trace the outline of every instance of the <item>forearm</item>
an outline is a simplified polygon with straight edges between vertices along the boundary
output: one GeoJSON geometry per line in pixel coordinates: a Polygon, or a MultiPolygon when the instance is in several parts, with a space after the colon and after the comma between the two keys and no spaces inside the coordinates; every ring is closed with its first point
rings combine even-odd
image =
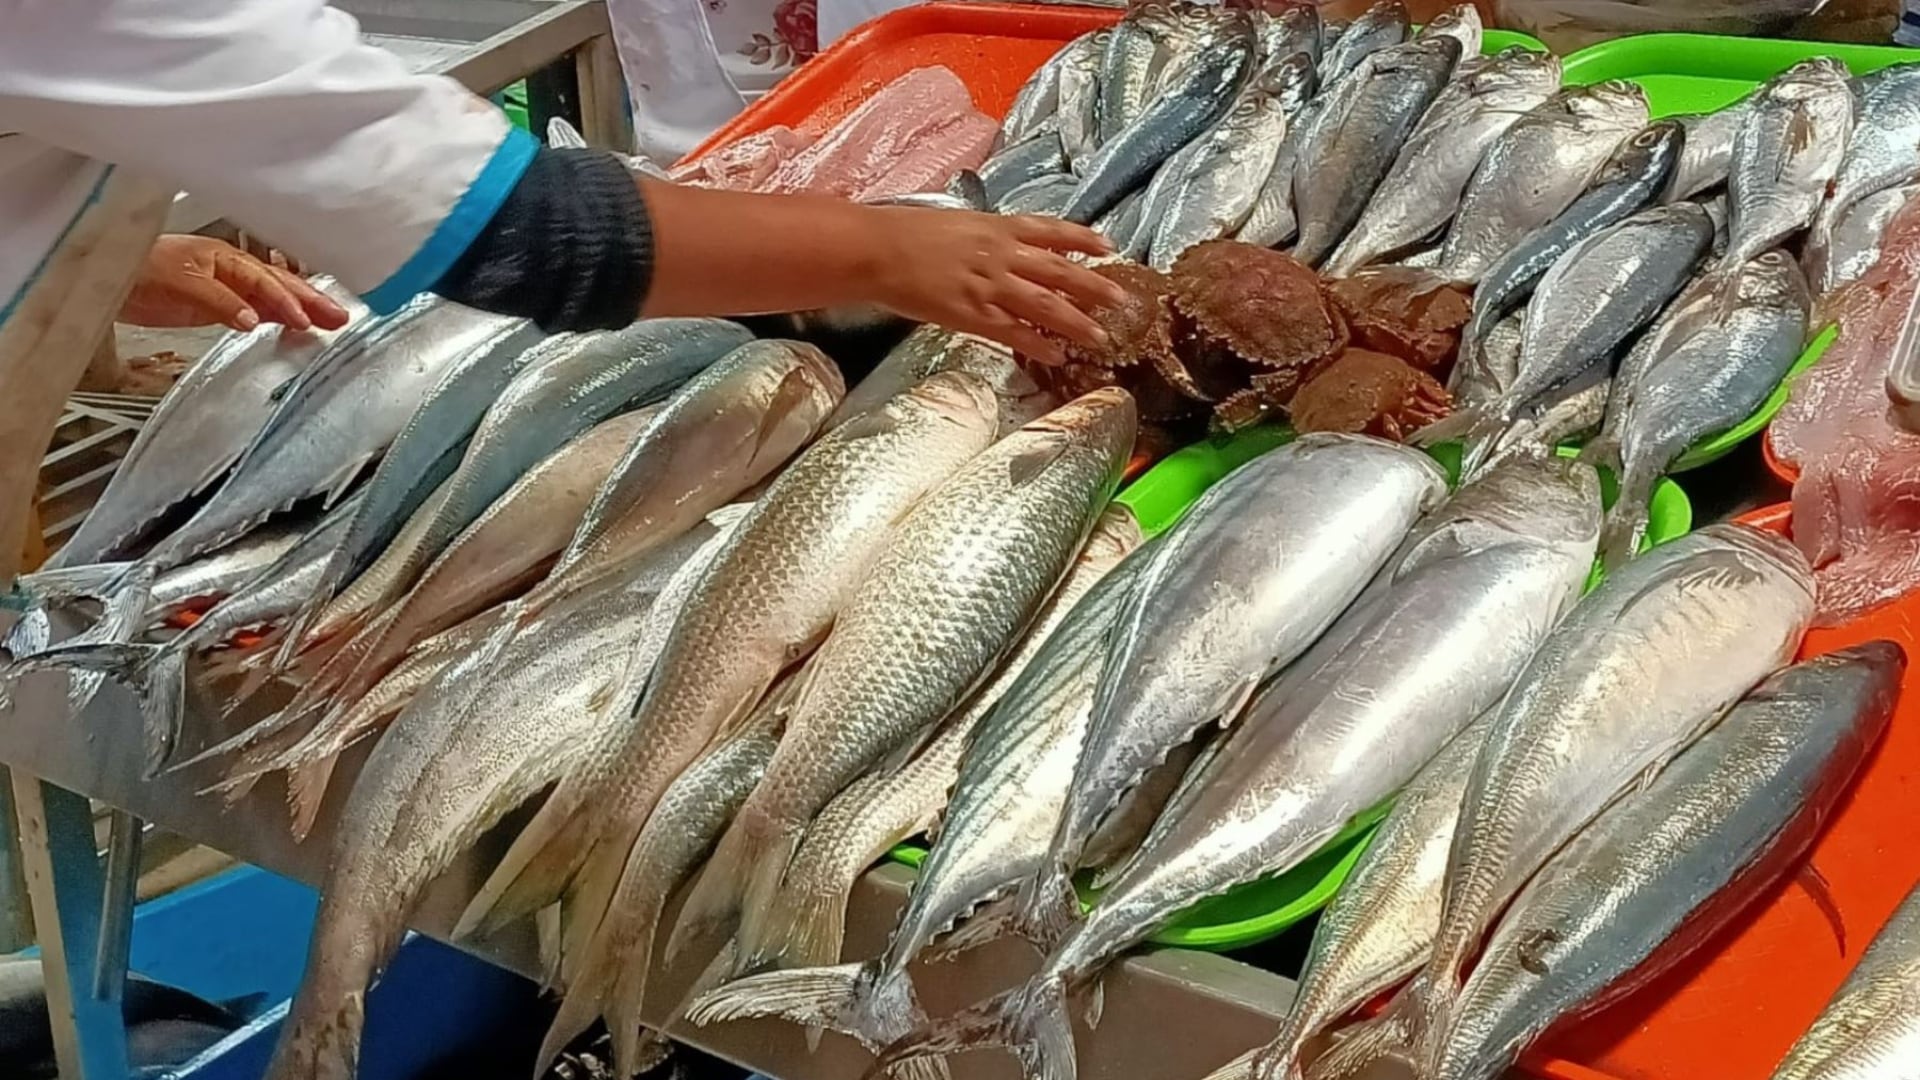
{"type": "Polygon", "coordinates": [[[887,211],[825,196],[747,194],[678,185],[649,178],[637,178],[652,223],[654,272],[643,310],[650,316],[701,314],[739,315],[807,310],[876,300],[896,240],[887,232],[887,211]]]}

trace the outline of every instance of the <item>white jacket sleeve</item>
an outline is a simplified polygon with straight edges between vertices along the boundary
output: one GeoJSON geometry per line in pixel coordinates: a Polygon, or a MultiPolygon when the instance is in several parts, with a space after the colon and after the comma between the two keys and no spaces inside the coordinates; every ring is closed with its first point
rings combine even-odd
{"type": "Polygon", "coordinates": [[[448,78],[411,75],[398,58],[361,40],[352,16],[308,0],[0,0],[0,127],[70,151],[139,171],[200,197],[223,214],[311,265],[327,269],[382,311],[431,286],[462,253],[518,181],[538,145],[490,104],[448,78]]]}

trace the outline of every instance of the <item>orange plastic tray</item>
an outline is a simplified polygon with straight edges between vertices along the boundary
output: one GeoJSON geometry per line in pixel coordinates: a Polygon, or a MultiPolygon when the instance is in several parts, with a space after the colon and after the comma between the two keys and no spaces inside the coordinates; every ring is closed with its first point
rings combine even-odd
{"type": "MultiPolygon", "coordinates": [[[[1847,626],[1813,631],[1805,640],[1803,658],[1877,638],[1891,639],[1904,646],[1913,662],[1890,730],[1813,849],[1811,864],[1827,882],[1841,915],[1846,937],[1846,954],[1803,886],[1785,881],[1704,949],[1634,996],[1541,1043],[1543,1052],[1524,1063],[1528,1072],[1548,1080],[1766,1080],[1799,1034],[1812,1023],[1872,937],[1920,877],[1920,836],[1913,827],[1914,808],[1920,803],[1920,621],[1920,597],[1910,597],[1874,611],[1847,626]]],[[[1780,503],[1741,518],[1747,523],[1790,535],[1790,506],[1780,503]]]]}

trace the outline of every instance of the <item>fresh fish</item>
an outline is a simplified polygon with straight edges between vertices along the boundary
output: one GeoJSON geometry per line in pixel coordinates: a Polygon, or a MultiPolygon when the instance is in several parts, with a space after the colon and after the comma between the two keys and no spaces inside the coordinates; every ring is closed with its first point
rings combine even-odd
{"type": "Polygon", "coordinates": [[[1625,140],[1649,122],[1645,92],[1636,84],[1616,80],[1565,90],[1520,118],[1493,143],[1467,186],[1445,244],[1438,273],[1460,283],[1477,283],[1493,263],[1532,233],[1557,218],[1587,188],[1595,174],[1625,140]]]}
{"type": "MultiPolygon", "coordinates": [[[[1137,237],[1150,237],[1152,231],[1145,216],[1149,194],[1152,189],[1151,184],[1148,189],[1135,191],[1124,198],[1091,226],[1112,244],[1116,253],[1125,255],[1134,248],[1137,237]]],[[[1182,157],[1180,152],[1162,166],[1162,174],[1182,157]]],[[[1161,174],[1157,174],[1154,183],[1159,183],[1161,174]]],[[[1138,258],[1137,254],[1127,257],[1138,258]]]]}
{"type": "Polygon", "coordinates": [[[1372,53],[1329,92],[1333,97],[1301,146],[1294,174],[1294,204],[1300,227],[1294,256],[1309,265],[1318,265],[1336,247],[1362,215],[1418,123],[1445,84],[1460,56],[1459,42],[1453,37],[1437,35],[1372,53]]]}
{"type": "Polygon", "coordinates": [[[1439,1055],[1427,1075],[1440,1080],[1492,1080],[1505,1074],[1520,1052],[1558,1019],[1624,996],[1654,979],[1736,917],[1802,859],[1890,723],[1907,659],[1897,644],[1877,641],[1795,665],[1771,676],[1647,784],[1603,813],[1542,868],[1501,917],[1447,1024],[1439,1055]]]}
{"type": "Polygon", "coordinates": [[[1836,228],[1862,201],[1884,191],[1920,180],[1920,67],[1903,66],[1886,75],[1864,98],[1842,161],[1811,225],[1806,258],[1814,269],[1812,285],[1818,293],[1828,292],[1835,283],[1827,268],[1836,228]]]}
{"type": "MultiPolygon", "coordinates": [[[[1086,728],[1102,653],[1142,558],[1136,554],[1090,585],[1078,601],[1055,600],[1060,619],[997,705],[982,717],[961,761],[942,829],[923,863],[886,952],[869,962],[764,973],[731,982],[696,1001],[688,1016],[698,1024],[773,1014],[850,1034],[876,1049],[924,1021],[906,967],[940,936],[1039,866],[1058,820],[1086,728]]],[[[1073,574],[1062,590],[1079,587],[1073,574]]],[[[1097,532],[1086,554],[1096,555],[1097,532]]],[[[1099,556],[1111,562],[1117,552],[1099,556]]]]}
{"type": "Polygon", "coordinates": [[[622,725],[585,752],[584,766],[562,782],[514,844],[461,920],[460,934],[528,914],[552,901],[583,866],[588,878],[576,884],[575,911],[587,934],[597,925],[637,834],[668,784],[718,735],[745,717],[781,671],[811,651],[854,595],[901,520],[920,499],[987,447],[993,437],[996,403],[984,381],[959,372],[942,372],[877,408],[831,429],[776,478],[702,577],[681,613],[638,702],[621,701],[622,725]]]}
{"type": "Polygon", "coordinates": [[[1601,430],[1617,378],[1608,378],[1603,370],[1596,368],[1570,383],[1562,395],[1536,417],[1517,424],[1498,442],[1488,465],[1516,453],[1526,452],[1544,446],[1557,446],[1571,442],[1583,442],[1601,430]]]}
{"type": "Polygon", "coordinates": [[[1305,55],[1311,73],[1316,69],[1323,52],[1323,28],[1318,9],[1311,5],[1297,5],[1273,16],[1258,11],[1254,26],[1263,71],[1272,69],[1295,55],[1305,55]]]}
{"type": "Polygon", "coordinates": [[[613,1038],[616,1070],[622,1076],[638,1075],[645,1032],[638,1018],[648,984],[656,928],[671,895],[699,866],[764,773],[777,748],[793,679],[771,692],[736,733],[721,739],[673,781],[636,841],[635,852],[654,872],[651,876],[626,878],[614,903],[615,910],[630,914],[635,937],[576,961],[582,965],[577,976],[562,979],[568,989],[536,1059],[535,1075],[545,1075],[558,1055],[601,1014],[613,1038]]]}
{"type": "Polygon", "coordinates": [[[1664,197],[1667,202],[1690,198],[1725,184],[1729,177],[1734,141],[1749,113],[1753,98],[1749,97],[1713,112],[1672,117],[1684,130],[1684,141],[1679,159],[1664,197]]]}
{"type": "Polygon", "coordinates": [[[1068,172],[1043,175],[1023,183],[1006,194],[994,207],[999,213],[1012,215],[1029,214],[1060,216],[1081,186],[1081,181],[1068,172]]]}
{"type": "Polygon", "coordinates": [[[157,577],[149,591],[147,620],[153,627],[196,608],[210,608],[248,584],[301,542],[317,523],[311,521],[272,524],[250,533],[235,543],[157,577]]]}
{"type": "MultiPolygon", "coordinates": [[[[274,669],[284,670],[313,638],[330,638],[351,628],[365,612],[411,582],[389,580],[378,593],[363,589],[351,621],[316,622],[322,606],[334,599],[344,585],[361,577],[383,553],[391,550],[401,528],[455,470],[487,411],[525,367],[532,346],[547,336],[524,319],[499,326],[493,336],[460,356],[422,402],[381,459],[367,485],[367,493],[345,539],[324,570],[319,586],[289,626],[274,669]]],[[[413,538],[416,548],[424,536],[413,538]]]]}
{"type": "Polygon", "coordinates": [[[1825,248],[1819,252],[1824,261],[1809,266],[1809,277],[1816,282],[1823,280],[1829,282],[1828,293],[1861,277],[1880,258],[1883,237],[1895,216],[1915,194],[1920,194],[1920,182],[1887,189],[1861,199],[1834,223],[1825,248]]]}
{"type": "MultiPolygon", "coordinates": [[[[350,323],[341,330],[290,331],[276,324],[263,324],[251,332],[225,334],[175,382],[144,425],[97,502],[70,539],[44,564],[47,571],[125,558],[169,511],[209,488],[234,464],[275,410],[280,393],[340,337],[359,334],[369,315],[365,306],[330,278],[317,278],[313,284],[350,311],[350,323]]],[[[31,574],[18,584],[30,593],[31,574]]]]}
{"type": "MultiPolygon", "coordinates": [[[[1503,703],[1471,775],[1448,866],[1442,921],[1428,965],[1380,1018],[1342,1040],[1338,1076],[1357,1075],[1347,1067],[1379,1053],[1410,1053],[1424,1061],[1460,993],[1465,967],[1505,906],[1543,863],[1609,804],[1655,773],[1764,676],[1791,658],[1813,614],[1812,576],[1804,557],[1788,540],[1744,526],[1718,523],[1653,549],[1607,577],[1546,639],[1503,703]]],[[[1316,1067],[1316,1075],[1335,1066],[1332,1053],[1316,1067]]]]}
{"type": "Polygon", "coordinates": [[[982,338],[925,324],[884,357],[880,364],[849,392],[827,424],[830,429],[882,405],[938,372],[961,371],[985,381],[996,396],[998,407],[996,438],[1003,437],[1055,408],[1060,402],[1051,392],[1039,386],[1029,374],[1017,364],[1010,349],[982,338]]]}
{"type": "Polygon", "coordinates": [[[1155,75],[1161,47],[1144,20],[1123,19],[1113,26],[1105,44],[1101,61],[1099,106],[1097,110],[1099,141],[1102,145],[1113,140],[1142,113],[1155,87],[1155,75]]]}
{"type": "Polygon", "coordinates": [[[1384,0],[1371,7],[1358,18],[1338,31],[1337,36],[1327,41],[1320,62],[1320,82],[1323,87],[1330,87],[1357,69],[1366,57],[1376,52],[1399,45],[1407,40],[1411,29],[1411,16],[1404,3],[1399,0],[1384,0]]]}
{"type": "MultiPolygon", "coordinates": [[[[1839,173],[1853,133],[1855,101],[1847,85],[1847,69],[1837,60],[1820,56],[1795,65],[1759,89],[1734,141],[1728,182],[1730,199],[1729,243],[1721,265],[1729,271],[1778,246],[1813,223],[1824,196],[1839,173]]],[[[1899,136],[1890,131],[1889,142],[1899,136]]]]}
{"type": "Polygon", "coordinates": [[[1677,316],[1689,325],[1671,333],[1633,376],[1632,388],[1610,405],[1606,433],[1585,451],[1587,459],[1609,463],[1619,481],[1619,495],[1611,509],[1600,549],[1603,566],[1614,567],[1634,554],[1645,532],[1646,504],[1659,477],[1696,441],[1729,429],[1752,414],[1779,385],[1800,354],[1808,336],[1811,301],[1798,265],[1785,253],[1774,250],[1737,269],[1720,284],[1705,313],[1683,310],[1677,316]]]}
{"type": "Polygon", "coordinates": [[[1490,265],[1473,295],[1473,314],[1462,336],[1464,353],[1479,348],[1495,325],[1529,298],[1540,279],[1573,248],[1602,229],[1610,227],[1655,202],[1672,177],[1677,161],[1684,158],[1686,137],[1677,122],[1661,120],[1628,139],[1601,168],[1592,185],[1552,221],[1532,233],[1490,265]]]}
{"type": "Polygon", "coordinates": [[[1194,161],[1208,145],[1207,136],[1203,135],[1171,155],[1155,174],[1149,185],[1125,198],[1138,200],[1139,208],[1135,230],[1116,245],[1116,254],[1141,262],[1147,260],[1158,225],[1172,210],[1174,199],[1194,161]]]}
{"type": "Polygon", "coordinates": [[[608,710],[594,707],[617,677],[673,564],[665,551],[647,570],[616,586],[557,605],[512,641],[503,662],[485,673],[477,669],[487,657],[475,652],[453,662],[412,702],[375,747],[346,802],[322,894],[305,973],[266,1075],[272,1080],[349,1080],[355,1074],[367,984],[394,951],[422,891],[438,873],[511,810],[568,771],[580,758],[608,710]]]}
{"type": "Polygon", "coordinates": [[[1475,58],[1481,54],[1483,45],[1483,21],[1479,11],[1473,4],[1463,2],[1437,14],[1417,32],[1416,37],[1423,39],[1439,36],[1452,37],[1460,43],[1462,58],[1475,58]]]}
{"type": "Polygon", "coordinates": [[[1109,885],[1084,922],[1058,946],[1034,980],[1001,1000],[967,1012],[953,1028],[935,1021],[922,1045],[900,1040],[881,1055],[884,1062],[983,1043],[1011,1046],[1031,1076],[1070,1077],[1076,1074],[1065,998],[1085,986],[1115,957],[1191,904],[1265,875],[1292,868],[1410,780],[1458,731],[1499,700],[1579,590],[1591,566],[1600,513],[1599,482],[1589,467],[1543,456],[1514,462],[1434,513],[1440,520],[1391,567],[1391,578],[1343,616],[1313,648],[1254,699],[1217,751],[1190,774],[1132,861],[1109,885]],[[1434,641],[1463,642],[1461,652],[1436,653],[1434,641]]]}
{"type": "Polygon", "coordinates": [[[1534,416],[1557,400],[1561,391],[1598,365],[1603,365],[1686,285],[1712,240],[1710,217],[1696,204],[1684,202],[1651,208],[1593,235],[1575,246],[1541,278],[1528,309],[1516,378],[1496,405],[1461,409],[1441,424],[1428,426],[1421,437],[1429,441],[1442,437],[1443,426],[1462,432],[1466,446],[1461,470],[1469,477],[1484,462],[1486,454],[1517,421],[1534,416]]]}
{"type": "Polygon", "coordinates": [[[1294,117],[1253,206],[1235,238],[1243,242],[1265,247],[1278,247],[1293,239],[1299,230],[1294,202],[1293,180],[1302,144],[1327,108],[1330,96],[1322,95],[1307,103],[1294,117]]]}
{"type": "Polygon", "coordinates": [[[1440,920],[1446,864],[1470,770],[1492,723],[1489,711],[1460,732],[1403,788],[1346,880],[1320,918],[1288,1012],[1274,1040],[1215,1071],[1206,1080],[1302,1080],[1304,1063],[1330,1026],[1412,975],[1426,961],[1440,920]]]}
{"type": "Polygon", "coordinates": [[[768,774],[742,809],[683,908],[675,941],[698,940],[739,920],[741,942],[751,947],[763,942],[758,925],[772,904],[807,823],[838,793],[876,762],[915,742],[983,682],[1056,587],[1118,483],[1135,441],[1136,409],[1127,392],[1112,387],[1085,395],[997,443],[928,495],[901,524],[814,658],[768,774]]]}
{"type": "Polygon", "coordinates": [[[674,394],[626,450],[598,490],[553,570],[521,609],[522,620],[560,591],[580,587],[676,536],[766,478],[813,439],[845,395],[840,371],[819,348],[795,342],[761,339],[734,349],[674,394]]]}
{"type": "Polygon", "coordinates": [[[1116,628],[1096,695],[1089,732],[1046,863],[1024,887],[1022,933],[1049,948],[1079,915],[1070,879],[1094,830],[1122,796],[1168,753],[1210,723],[1231,723],[1260,682],[1304,652],[1360,592],[1414,523],[1445,491],[1440,469],[1422,452],[1364,437],[1312,434],[1253,460],[1210,489],[1174,528],[1155,542],[1116,628]]]}
{"type": "Polygon", "coordinates": [[[599,484],[651,420],[652,410],[615,416],[547,457],[531,469],[446,548],[410,592],[341,649],[307,685],[328,679],[335,688],[318,699],[320,709],[302,714],[299,699],[251,734],[248,741],[308,727],[305,736],[268,764],[236,768],[229,779],[238,780],[273,768],[292,768],[316,756],[329,756],[359,733],[347,731],[344,722],[358,699],[369,691],[419,642],[455,625],[494,604],[538,572],[567,543],[599,484]]]}
{"type": "Polygon", "coordinates": [[[989,206],[999,206],[1014,192],[1026,184],[1045,177],[1068,174],[1068,165],[1062,143],[1057,133],[1045,132],[1002,150],[980,167],[979,175],[989,206]]]}
{"type": "Polygon", "coordinates": [[[1060,64],[1057,113],[1058,119],[1058,135],[1073,172],[1079,175],[1101,145],[1099,119],[1101,65],[1112,29],[1105,28],[1072,40],[1056,57],[1060,64]]]}
{"type": "Polygon", "coordinates": [[[1515,46],[1447,85],[1413,131],[1353,229],[1327,264],[1327,272],[1340,276],[1412,248],[1436,233],[1451,219],[1472,176],[1490,145],[1526,112],[1544,103],[1560,87],[1561,65],[1552,55],[1515,46]]]}
{"type": "Polygon", "coordinates": [[[1135,121],[1102,146],[1075,171],[1082,177],[1079,186],[1057,216],[1083,225],[1096,219],[1153,174],[1169,156],[1213,125],[1229,108],[1251,61],[1244,42],[1228,39],[1206,46],[1182,69],[1180,79],[1148,103],[1135,121]]]}
{"type": "Polygon", "coordinates": [[[1245,94],[1219,125],[1196,142],[1191,158],[1182,153],[1181,172],[1167,196],[1166,212],[1146,215],[1144,220],[1155,223],[1149,253],[1149,264],[1165,272],[1187,247],[1232,234],[1244,222],[1259,194],[1287,128],[1287,116],[1279,99],[1256,88],[1245,94]]]}
{"type": "Polygon", "coordinates": [[[1920,1056],[1920,1012],[1910,1004],[1920,983],[1920,888],[1914,889],[1883,926],[1819,1018],[1795,1044],[1773,1075],[1773,1080],[1907,1080],[1920,1056]]]}
{"type": "MultiPolygon", "coordinates": [[[[1002,152],[1001,147],[1017,145],[1028,140],[1044,121],[1058,116],[1061,100],[1061,72],[1078,39],[1044,62],[1027,81],[1016,95],[1002,123],[996,154],[1002,152]]],[[[1091,31],[1081,37],[1090,37],[1101,31],[1091,31]]]]}

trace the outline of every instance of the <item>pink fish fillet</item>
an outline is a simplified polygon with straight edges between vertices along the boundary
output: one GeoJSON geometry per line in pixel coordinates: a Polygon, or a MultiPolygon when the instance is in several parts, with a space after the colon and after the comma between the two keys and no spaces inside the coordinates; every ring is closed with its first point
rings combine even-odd
{"type": "Polygon", "coordinates": [[[1879,261],[1862,278],[1825,299],[1818,324],[1837,321],[1841,335],[1819,363],[1794,382],[1790,400],[1768,432],[1776,454],[1801,469],[1792,498],[1795,541],[1814,564],[1819,587],[1819,621],[1831,625],[1920,587],[1920,437],[1893,422],[1885,389],[1887,368],[1916,288],[1920,288],[1920,199],[1908,204],[1888,227],[1879,261]]]}
{"type": "Polygon", "coordinates": [[[742,138],[672,170],[669,176],[677,182],[698,186],[747,191],[756,189],[766,182],[785,161],[802,151],[813,142],[813,137],[784,126],[775,127],[742,138]]]}
{"type": "Polygon", "coordinates": [[[902,193],[941,185],[958,169],[984,160],[985,145],[973,148],[978,138],[973,118],[990,121],[974,108],[967,89],[951,71],[938,66],[913,70],[885,86],[809,147],[781,163],[759,190],[774,192],[804,191],[853,197],[874,189],[902,193]],[[919,186],[898,189],[888,178],[904,166],[903,180],[919,186]],[[934,178],[943,161],[953,162],[947,174],[934,178]]]}

